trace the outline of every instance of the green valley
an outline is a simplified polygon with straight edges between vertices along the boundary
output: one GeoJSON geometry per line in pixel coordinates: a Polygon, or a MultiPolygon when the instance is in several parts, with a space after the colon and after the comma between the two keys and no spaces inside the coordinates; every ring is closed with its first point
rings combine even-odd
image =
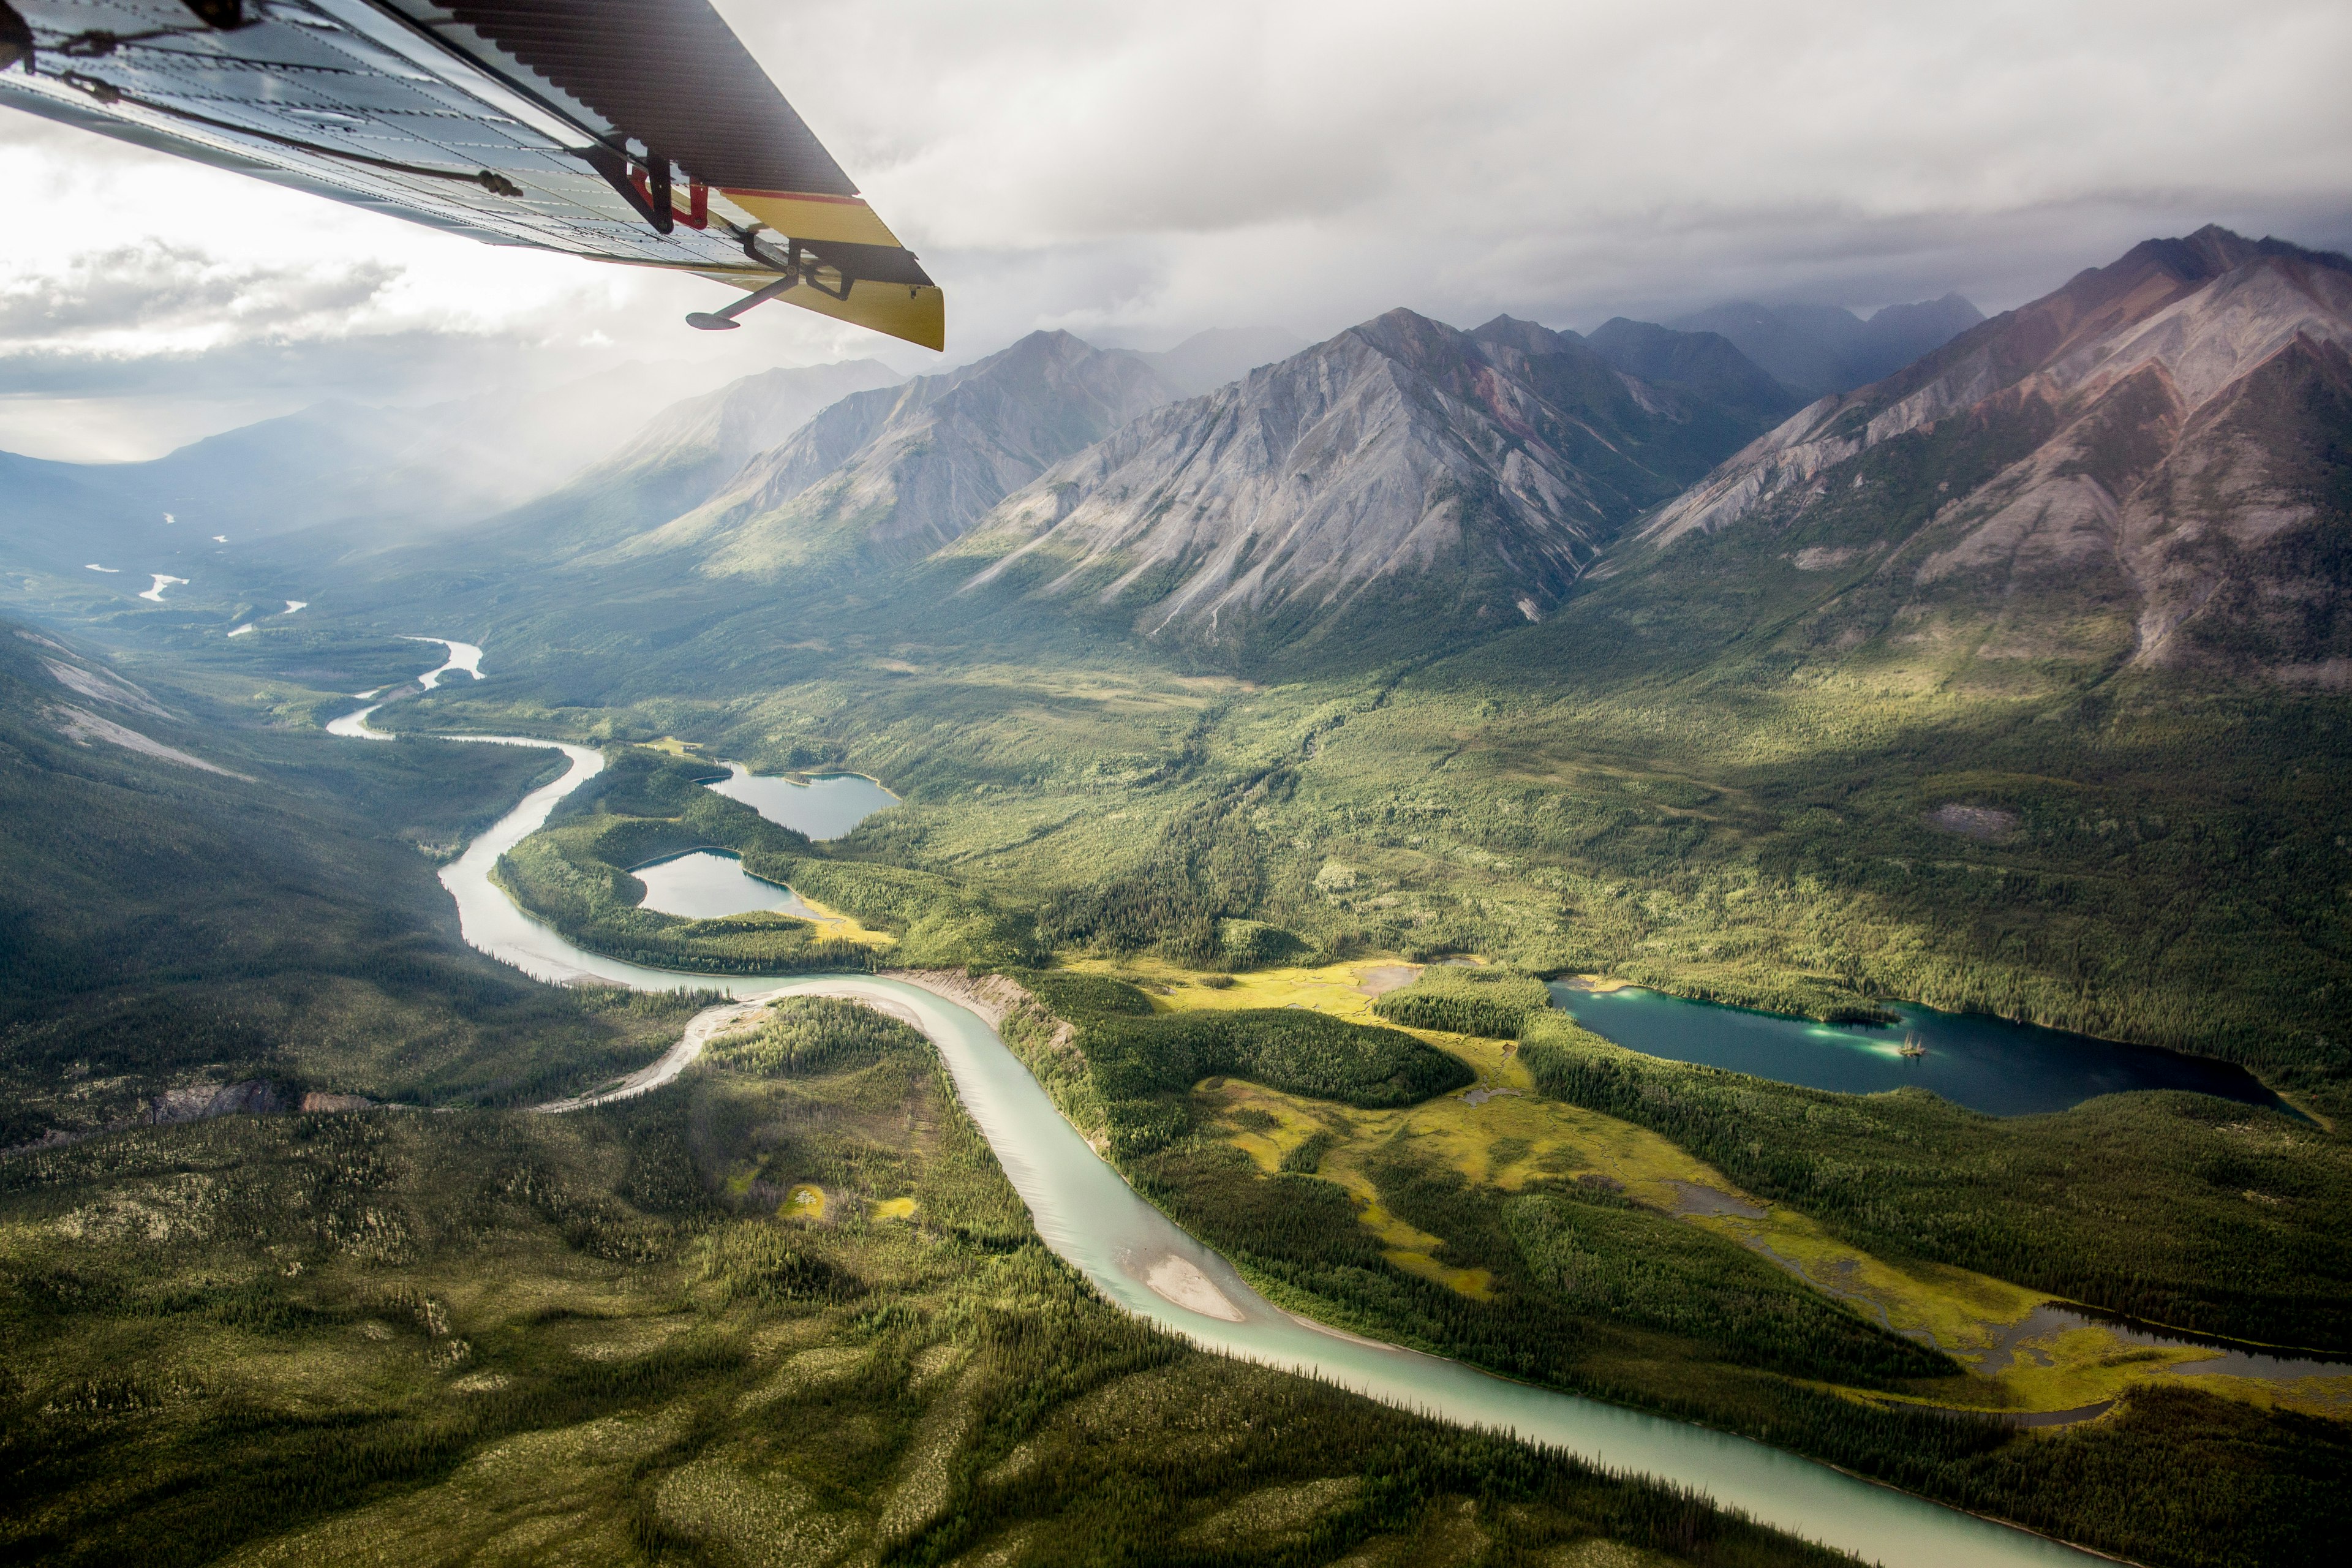
{"type": "MultiPolygon", "coordinates": [[[[1587,336],[1501,315],[1469,331],[1400,309],[1220,379],[1055,329],[911,379],[872,363],[746,376],[673,407],[565,486],[423,540],[292,525],[212,579],[149,590],[79,546],[161,550],[144,508],[202,464],[27,467],[0,594],[0,1301],[7,1552],[25,1561],[757,1563],[1769,1563],[1834,1557],[1718,1507],[1684,1473],[1623,1477],[1500,1430],[1475,1402],[1383,1405],[1276,1367],[1337,1367],[1222,1333],[1373,1351],[1595,1421],[1643,1422],[1876,1498],[1931,1537],[1969,1512],[2154,1568],[2333,1563],[2352,1475],[2352,260],[2213,228],[2147,245],[1990,320],[1956,296],[1800,353],[1803,311],[1717,313],[1829,389],[1809,403],[1717,333],[1617,320],[1587,336]],[[2091,1036],[2113,1071],[2011,1116],[1912,1088],[1857,1094],[1627,1049],[1552,1005],[1559,979],[1819,1021],[1807,1049],[1946,1050],[1895,1036],[1922,1006],[2091,1036]],[[774,777],[856,769],[888,789],[854,826],[791,824],[774,777]],[[1159,1263],[1045,1180],[1075,1130],[1087,1176],[1179,1245],[1159,1263]],[[1068,1123],[991,1124],[984,1073],[999,1067],[1068,1123]],[[675,861],[715,870],[715,907],[653,898],[675,861]],[[1018,1060],[959,1056],[931,1002],[1018,1060]],[[708,788],[738,766],[769,777],[760,807],[708,788]],[[2164,1051],[2243,1085],[2136,1072],[2164,1051]],[[572,776],[551,754],[492,737],[594,747],[572,776]],[[457,637],[480,665],[417,679],[457,637]]],[[[2034,1033],[2015,1030],[1998,1069],[2032,1078],[2034,1033]]]]}

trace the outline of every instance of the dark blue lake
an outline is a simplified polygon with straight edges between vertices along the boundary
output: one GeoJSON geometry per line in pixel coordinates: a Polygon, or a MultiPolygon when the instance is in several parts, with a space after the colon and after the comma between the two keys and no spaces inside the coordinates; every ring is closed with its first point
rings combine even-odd
{"type": "Polygon", "coordinates": [[[1915,1005],[1896,1005],[1903,1022],[1884,1027],[1836,1025],[1679,998],[1635,987],[1598,994],[1557,981],[1549,986],[1555,1002],[1592,1032],[1638,1052],[1832,1091],[1870,1094],[1912,1084],[1970,1109],[2002,1116],[2057,1111],[2103,1094],[2137,1090],[2185,1089],[2295,1114],[2242,1067],[2155,1047],[2120,1044],[1979,1015],[1953,1015],[1915,1005]],[[1897,1054],[1907,1033],[1927,1048],[1921,1058],[1897,1054]]]}

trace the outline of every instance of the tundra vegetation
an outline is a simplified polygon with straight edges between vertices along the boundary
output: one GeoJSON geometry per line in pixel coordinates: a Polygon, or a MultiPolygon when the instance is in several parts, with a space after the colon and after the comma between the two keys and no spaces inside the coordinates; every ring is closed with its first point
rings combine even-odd
{"type": "MultiPolygon", "coordinates": [[[[2095,1423],[2022,1433],[1916,1406],[1993,1407],[2025,1386],[2014,1373],[1995,1391],[1831,1293],[1769,1270],[1728,1231],[1675,1215],[1673,1197],[1587,1183],[1586,1152],[1651,1124],[1617,1109],[1552,1141],[1390,1135],[1432,1123],[1469,1071],[1522,1093],[1480,1108],[1512,1119],[1537,1085],[1465,1040],[1379,1030],[1369,1001],[1332,1030],[1265,988],[1283,963],[1476,953],[1528,972],[1592,971],[1818,1016],[1907,994],[2233,1054],[2326,1114],[2336,1071],[2298,963],[2326,984],[2325,904],[2286,941],[2277,901],[2323,867],[2324,791],[2285,801],[2334,731],[2296,722],[2287,700],[2231,716],[2198,700],[2132,706],[2133,679],[2116,682],[2095,792],[1985,773],[2004,755],[2053,768],[2026,705],[1953,697],[1933,714],[1776,685],[1772,703],[1651,672],[1637,697],[1569,679],[1535,690],[1500,658],[1267,685],[1110,661],[1004,664],[817,625],[823,656],[746,646],[746,670],[772,655],[787,683],[739,698],[680,700],[659,656],[587,701],[551,702],[542,676],[430,693],[380,716],[395,728],[553,734],[613,747],[610,773],[507,863],[510,887],[534,900],[517,867],[572,834],[588,922],[635,910],[623,878],[649,854],[710,845],[885,938],[874,960],[1034,969],[1044,957],[1157,974],[1185,1001],[1290,1016],[1189,1024],[1130,992],[1116,1005],[1048,994],[1086,977],[1065,966],[1034,973],[1042,995],[1078,1027],[1062,1048],[1024,1047],[1057,1099],[1156,1199],[1298,1310],[1481,1364],[1725,1426],[2148,1562],[2298,1561],[2334,1522],[2339,1425],[2107,1367],[2062,1369],[2121,1405],[2095,1423]],[[672,735],[764,767],[856,762],[907,797],[842,841],[807,847],[699,786],[704,764],[625,744],[672,735]],[[2221,738],[2247,725],[2285,746],[2284,785],[2221,738]],[[1951,801],[1989,812],[1990,837],[1953,832],[1936,815],[1951,801]],[[2147,901],[2168,886],[2170,945],[2151,949],[2147,901]],[[2086,969],[2053,969],[2048,937],[2063,931],[2086,969]],[[2256,849],[2286,880],[2264,883],[2233,868],[2256,849]],[[2208,740],[2176,759],[2150,725],[2208,740]],[[2111,814],[2061,818],[2033,790],[2111,814]],[[2126,825],[2115,803],[2137,789],[2154,804],[2126,825]],[[2141,958],[2109,968],[2110,937],[2141,958]]],[[[658,1018],[579,995],[494,1078],[348,1075],[347,1060],[427,1061],[395,1031],[341,1034],[302,1082],[400,1098],[505,1102],[594,1082],[650,1055],[658,1018]]],[[[1801,1243],[1867,1272],[1951,1259],[1999,1280],[2098,1297],[1989,1254],[1934,1250],[1881,1215],[1866,1232],[1823,1203],[1801,1243]]],[[[2246,1301],[2226,1258],[2197,1242],[2165,1255],[2160,1289],[2231,1312],[2294,1314],[2334,1265],[2294,1255],[2246,1301]]],[[[338,769],[504,765],[469,805],[514,796],[547,760],[417,741],[315,750],[338,769]]],[[[1979,1180],[1944,1240],[1983,1222],[2080,1272],[2116,1252],[2065,1258],[2065,1230],[1979,1180]]],[[[2127,1206],[2156,1229],[2179,1204],[2221,1216],[2218,1184],[2152,1153],[2127,1206]]],[[[390,907],[446,911],[428,857],[399,843],[377,876],[390,907]]],[[[1663,1122],[1734,1189],[1804,1215],[1807,1203],[1663,1122]]],[[[2079,1116],[2047,1128],[2051,1170],[2108,1155],[2103,1128],[2079,1116]]],[[[436,979],[453,1030],[484,1031],[509,977],[471,991],[436,979]]],[[[226,788],[207,777],[108,756],[159,800],[226,788]]],[[[1915,1129],[1895,1118],[1844,1145],[1896,1166],[1915,1129]]],[[[306,737],[234,723],[223,701],[221,729],[258,750],[240,772],[306,737]]],[[[2246,1188],[2295,1204],[2304,1150],[2246,1188]]],[[[1819,1119],[1791,1113],[1780,1130],[1790,1150],[1810,1150],[1819,1119]]],[[[245,840],[224,833],[208,866],[232,866],[245,840]]],[[[1952,1149],[2000,1124],[1958,1117],[1952,1149]]],[[[2336,1147],[2326,1129],[2288,1123],[2288,1136],[2336,1147]]],[[[381,807],[354,839],[384,842],[381,807]]],[[[291,880],[344,889],[314,865],[291,880]]]]}
{"type": "Polygon", "coordinates": [[[1054,952],[1156,955],[1213,973],[1390,952],[1418,963],[1473,952],[1538,973],[1601,973],[1677,994],[1822,1017],[1867,1016],[1902,998],[2234,1059],[2330,1117],[2352,1080],[2352,1046],[2336,1016],[2347,978],[2341,895],[2352,824],[2332,783],[2352,769],[2352,731],[2326,694],[2248,691],[2180,672],[2120,670],[2084,691],[2073,667],[1980,660],[1939,637],[1838,649],[1771,629],[1821,587],[1751,539],[1686,546],[1710,584],[1755,584],[1738,612],[1685,600],[1654,574],[1601,584],[1557,616],[1448,655],[1385,668],[1313,670],[1273,683],[1209,670],[1185,674],[1047,626],[992,624],[960,602],[896,623],[887,592],[851,623],[818,605],[759,653],[761,683],[729,695],[727,669],[693,676],[652,647],[571,703],[446,690],[405,706],[396,723],[648,741],[672,732],[760,767],[853,764],[886,778],[905,801],[824,850],[826,861],[945,876],[967,897],[1034,921],[1034,942],[1054,952]]]}
{"type": "Polygon", "coordinates": [[[247,1118],[121,1132],[0,1164],[0,1316],[8,1336],[0,1547],[12,1560],[79,1563],[467,1562],[517,1557],[653,1564],[862,1561],[1507,1563],[1641,1561],[1757,1568],[1839,1561],[1658,1485],[1612,1479],[1520,1444],[1453,1430],[1301,1379],[1196,1352],[1108,1306],[1045,1248],[919,1035],[850,1004],[789,1002],[664,1092],[576,1115],[372,1113],[247,1118]]]}
{"type": "Polygon", "coordinates": [[[1759,1195],[1799,1208],[1861,1247],[1964,1267],[2142,1320],[2258,1343],[2352,1352],[2352,1246],[2341,1220],[2352,1200],[2352,1156],[2340,1139],[2278,1112],[2182,1092],[2102,1096],[2062,1113],[2012,1118],[1986,1117],[1914,1089],[1864,1097],[1833,1094],[1625,1051],[1556,1013],[1531,1017],[1519,1058],[1545,1094],[1660,1131],[1759,1195]]]}
{"type": "MultiPolygon", "coordinates": [[[[2325,1561],[2345,1520],[2330,1484],[2352,1452],[2337,1421],[2204,1393],[2174,1379],[2116,1380],[2114,1354],[2074,1384],[2119,1403],[2101,1419],[2018,1430],[2000,1419],[2014,1398],[2042,1408],[2029,1382],[1994,1379],[1866,1314],[1863,1291],[1843,1300],[1723,1226],[1692,1223],[1675,1210],[1765,1215],[1765,1194],[1853,1243],[1823,1275],[1950,1261],[1884,1214],[1868,1226],[1801,1184],[1748,1181],[1758,1160],[1841,1173],[1867,1186],[1882,1163],[1916,1175],[1879,1182],[1893,1214],[1931,1215],[1946,1237],[2021,1237],[2054,1266],[2130,1192],[2136,1217],[2076,1261],[2084,1279],[2105,1258],[2148,1255],[2148,1274],[2273,1316],[2242,1321],[2324,1323],[2352,1275],[2330,1222],[2344,1194],[2320,1191],[2277,1215],[2225,1188],[2252,1167],[2213,1161],[2268,1155],[2262,1176],[2277,1183],[2304,1164],[2294,1122],[2196,1097],[2122,1097],[1971,1140],[1986,1119],[1917,1094],[1860,1098],[1795,1089],[1635,1056],[1583,1033],[1557,1014],[1533,1013],[1516,1048],[1428,1032],[1480,1089],[1405,1108],[1335,1073],[1318,1090],[1210,1072],[1190,1084],[1135,1070],[1139,1025],[1319,1015],[1162,982],[1170,1005],[1104,974],[1017,973],[1035,999],[1009,1015],[1003,1031],[1068,1113],[1155,1203],[1227,1255],[1274,1300],[1339,1327],[1461,1358],[1494,1371],[1741,1431],[1943,1500],[2155,1564],[2325,1561]],[[1701,1156],[1637,1186],[1599,1148],[1631,1121],[1701,1156]],[[1738,1157],[1718,1157],[1675,1116],[1696,1080],[1757,1109],[1751,1135],[1736,1114],[1696,1119],[1738,1142],[1738,1157]],[[1560,1063],[1580,1049],[1620,1065],[1630,1087],[1591,1115],[1560,1063]],[[2069,1198],[2052,1190],[2054,1171],[2095,1152],[2097,1181],[2069,1198]],[[1808,1119],[1853,1119],[1844,1142],[1807,1138],[1808,1119]],[[2231,1247],[2273,1257],[2250,1282],[2230,1264],[2231,1247]],[[1948,1147],[1921,1146],[1937,1125],[1957,1130],[1948,1147]],[[1925,1107],[1918,1122],[1869,1121],[1925,1107]]],[[[2004,1277],[2048,1289],[2022,1253],[2001,1253],[1974,1283],[1948,1271],[1937,1283],[1976,1294],[2004,1277]]]]}
{"type": "MultiPolygon", "coordinates": [[[[1774,1142],[1738,1159],[1656,1108],[1682,1081],[1648,1079],[1606,1107],[1550,1076],[1549,1104],[1662,1133],[1772,1216],[1772,1247],[1825,1264],[1801,1283],[1761,1262],[1738,1215],[1695,1226],[1671,1194],[1623,1199],[1573,1157],[1551,1172],[1403,1135],[1341,1085],[1270,1084],[1227,1056],[1147,1049],[1148,995],[1055,997],[1070,970],[1027,971],[1045,1014],[1007,1028],[1071,1118],[1181,1222],[1231,1255],[1276,1300],[1343,1327],[1760,1436],[1916,1489],[2153,1563],[2309,1556],[2319,1549],[2280,1520],[2330,1517],[2324,1482],[2344,1458],[2326,1404],[2159,1376],[2168,1359],[2117,1344],[2049,1370],[1959,1368],[1828,1288],[1848,1266],[1871,1278],[1966,1270],[1965,1296],[2024,1303],[2038,1290],[2214,1334],[2326,1348],[2346,1266],[2327,1236],[2343,1063],[2324,1006],[2340,963],[2316,877],[2330,855],[2326,706],[2291,696],[2237,702],[2169,676],[2119,676],[2096,716],[2045,724],[2050,688],[2006,689],[1950,664],[1928,693],[1934,650],[1889,650],[1889,702],[1864,701],[1852,666],[1765,680],[1769,648],[1736,646],[1747,684],[1711,684],[1677,647],[1654,647],[1627,588],[1596,590],[1574,661],[1522,679],[1495,644],[1433,665],[1271,685],[1131,668],[998,668],[941,645],[844,637],[796,685],[693,712],[649,704],[642,725],[773,766],[782,743],[885,774],[907,800],[824,851],[830,864],[930,873],[1066,963],[1152,975],[1185,1012],[1255,1002],[1281,965],[1393,956],[1431,965],[1388,1019],[1517,1035],[1512,1004],[1472,1014],[1472,989],[1525,973],[1601,973],[1691,994],[1835,1018],[1906,996],[2209,1051],[2247,1062],[2324,1121],[2134,1096],[2015,1125],[1909,1100],[1774,1100],[1774,1142]],[[2093,1407],[2121,1398],[2098,1420],[2024,1432],[1921,1410],[2093,1407]],[[1285,933],[1295,949],[1237,951],[1239,925],[1285,933]],[[1466,952],[1495,961],[1470,981],[1434,961],[1466,952]],[[1780,1185],[1749,1167],[1769,1156],[1802,1173],[1780,1185]],[[2257,777],[2263,746],[2290,764],[2257,777]],[[2282,881],[2246,874],[2256,851],[2282,881]]],[[[463,693],[436,700],[473,724],[631,725],[629,702],[522,718],[463,693]]],[[[1533,1044],[1483,1084],[1538,1095],[1533,1044]]],[[[1556,622],[1512,637],[1557,650],[1572,632],[1556,622]]],[[[950,946],[934,955],[992,968],[1003,961],[950,946]]]]}

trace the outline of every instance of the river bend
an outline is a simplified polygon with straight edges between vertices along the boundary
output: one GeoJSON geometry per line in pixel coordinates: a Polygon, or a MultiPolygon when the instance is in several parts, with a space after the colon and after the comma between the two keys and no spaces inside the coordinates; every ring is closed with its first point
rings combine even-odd
{"type": "MultiPolygon", "coordinates": [[[[608,983],[641,990],[717,989],[738,1000],[698,1016],[677,1047],[615,1089],[546,1109],[572,1109],[670,1082],[744,1001],[817,994],[864,998],[914,1024],[936,1043],[962,1103],[984,1134],[1046,1244],[1119,1306],[1205,1348],[1302,1373],[1434,1417],[1545,1443],[1602,1467],[1676,1482],[1764,1522],[1895,1568],[2079,1568],[2105,1560],[2033,1534],[1966,1514],[1742,1437],[1491,1375],[1457,1363],[1325,1330],[1268,1304],[1224,1261],[1140,1197],[1087,1145],[986,1021],[957,1002],[905,981],[876,976],[700,976],[634,965],[582,950],[521,910],[489,879],[498,858],[544,824],[557,804],[603,768],[598,751],[528,736],[448,736],[449,741],[555,748],[571,762],[562,776],[533,791],[442,871],[468,944],[546,983],[608,983]]],[[[390,740],[366,723],[373,706],[334,721],[330,731],[350,739],[390,740]]],[[[480,679],[478,648],[451,643],[449,665],[480,679]]]]}

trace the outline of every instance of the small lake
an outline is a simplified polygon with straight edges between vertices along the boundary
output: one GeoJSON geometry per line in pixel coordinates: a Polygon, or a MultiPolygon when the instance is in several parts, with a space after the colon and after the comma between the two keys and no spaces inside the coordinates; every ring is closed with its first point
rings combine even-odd
{"type": "Polygon", "coordinates": [[[784,777],[755,775],[740,764],[730,764],[730,777],[707,785],[714,792],[753,807],[765,818],[818,841],[840,838],[869,816],[899,803],[899,798],[867,776],[852,773],[814,775],[803,783],[784,777]]]}
{"type": "Polygon", "coordinates": [[[689,919],[711,919],[761,910],[775,910],[806,918],[812,913],[791,889],[758,879],[743,870],[736,856],[700,849],[631,871],[647,889],[640,908],[689,919]]]}
{"type": "Polygon", "coordinates": [[[2100,1095],[2134,1090],[2185,1089],[2294,1114],[2251,1074],[2235,1065],[2154,1047],[2121,1044],[1979,1015],[1949,1014],[1916,1005],[1895,1005],[1903,1022],[1882,1027],[1837,1025],[1680,998],[1636,987],[1597,993],[1556,981],[1549,986],[1555,1002],[1584,1026],[1620,1045],[1643,1053],[1842,1093],[1875,1093],[1912,1084],[1973,1110],[2004,1117],[2062,1110],[2100,1095]],[[1927,1048],[1923,1057],[1905,1058],[1896,1051],[1908,1032],[1927,1048]]]}
{"type": "MultiPolygon", "coordinates": [[[[536,978],[560,984],[606,983],[656,993],[697,985],[740,997],[851,989],[910,1010],[938,1045],[962,1104],[979,1125],[1048,1245],[1118,1305],[1210,1349],[1317,1376],[1404,1408],[1555,1446],[1594,1464],[1675,1480],[1764,1521],[1898,1568],[2073,1568],[2099,1561],[2059,1543],[1937,1505],[1739,1437],[1501,1378],[1432,1356],[1336,1333],[1273,1308],[1222,1258],[1182,1232],[1099,1159],[984,1019],[931,993],[880,976],[701,976],[656,970],[584,952],[519,909],[489,879],[498,858],[543,825],[558,802],[602,771],[602,753],[583,746],[521,737],[466,736],[456,740],[559,749],[572,763],[565,775],[533,791],[441,871],[467,942],[536,978]]],[[[339,734],[389,740],[364,725],[364,709],[339,734]]]]}

